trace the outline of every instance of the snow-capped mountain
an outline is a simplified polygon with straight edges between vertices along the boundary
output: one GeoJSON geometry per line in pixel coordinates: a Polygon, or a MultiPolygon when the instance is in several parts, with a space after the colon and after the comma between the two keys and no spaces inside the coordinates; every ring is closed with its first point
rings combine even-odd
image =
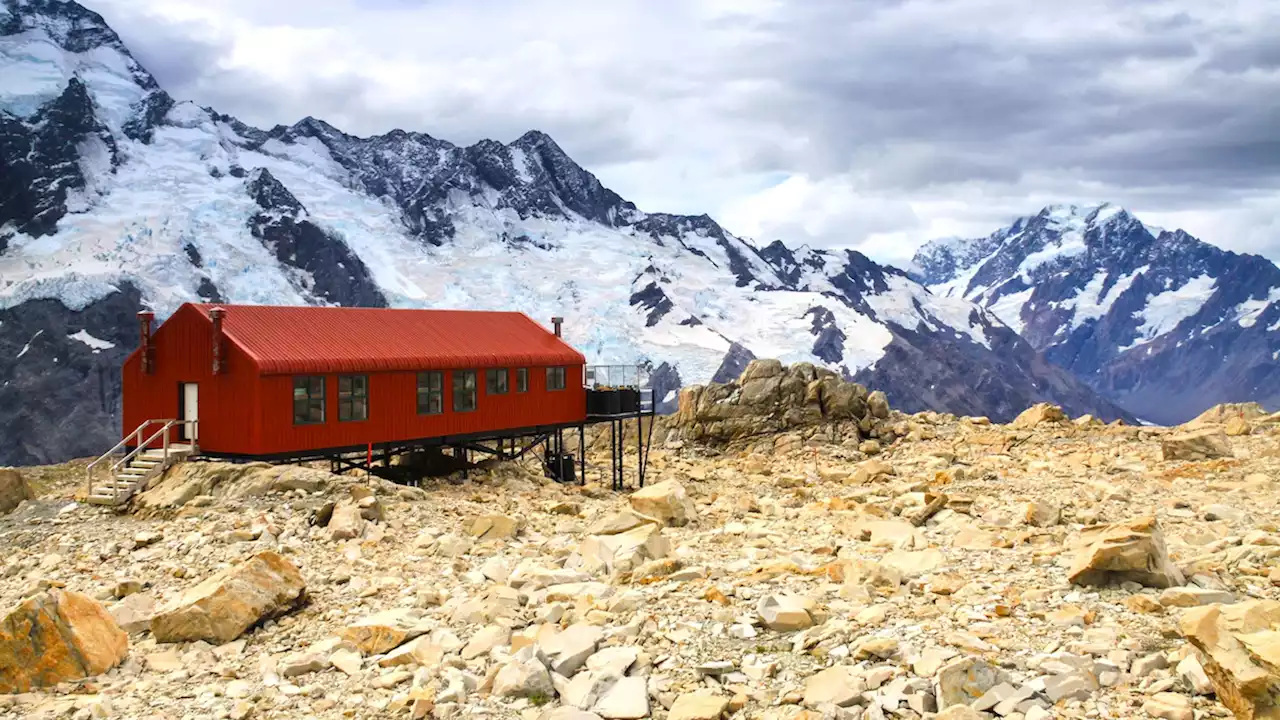
{"type": "Polygon", "coordinates": [[[147,306],[163,319],[185,301],[518,309],[542,321],[564,314],[566,337],[595,363],[647,363],[661,399],[670,405],[679,385],[732,375],[754,356],[819,363],[887,391],[895,406],[909,410],[932,408],[1004,418],[1043,398],[1110,418],[1125,414],[1065,372],[1048,364],[991,313],[960,297],[937,296],[896,269],[879,266],[858,253],[790,249],[779,241],[762,249],[725,231],[710,218],[643,212],[608,189],[543,133],[533,131],[508,144],[485,140],[467,148],[411,131],[358,139],[314,118],[264,131],[165,94],[97,14],[63,0],[0,0],[0,355],[0,464],[47,461],[99,453],[119,438],[119,363],[136,343],[136,310],[147,306]]]}
{"type": "Polygon", "coordinates": [[[1280,268],[1263,257],[1226,251],[1184,233],[1147,226],[1118,206],[1105,204],[1091,207],[1052,206],[981,239],[949,239],[926,244],[915,256],[913,275],[939,295],[972,300],[995,313],[1056,365],[1069,370],[1102,394],[1142,418],[1161,423],[1183,422],[1216,403],[1255,400],[1271,407],[1280,406],[1280,268]]]}

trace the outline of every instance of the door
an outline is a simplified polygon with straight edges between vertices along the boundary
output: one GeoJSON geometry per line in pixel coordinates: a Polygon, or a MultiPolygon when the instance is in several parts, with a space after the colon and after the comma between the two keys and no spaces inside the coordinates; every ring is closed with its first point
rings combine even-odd
{"type": "Polygon", "coordinates": [[[180,399],[179,417],[188,424],[182,424],[179,436],[183,441],[196,442],[198,434],[198,383],[183,383],[181,388],[180,399]]]}

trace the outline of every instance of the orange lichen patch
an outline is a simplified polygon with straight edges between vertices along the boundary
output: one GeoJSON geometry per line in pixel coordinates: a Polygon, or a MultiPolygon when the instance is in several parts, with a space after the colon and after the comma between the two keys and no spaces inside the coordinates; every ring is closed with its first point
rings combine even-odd
{"type": "Polygon", "coordinates": [[[1211,475],[1226,472],[1241,465],[1241,460],[1221,458],[1212,460],[1183,463],[1163,472],[1162,477],[1167,480],[1180,479],[1201,479],[1211,475]]]}
{"type": "Polygon", "coordinates": [[[0,693],[20,693],[70,680],[77,680],[98,675],[119,664],[128,653],[128,637],[102,605],[80,593],[52,589],[28,598],[11,611],[0,624],[0,679],[0,693]]]}
{"type": "Polygon", "coordinates": [[[731,603],[727,596],[716,586],[711,586],[704,592],[702,598],[708,601],[714,602],[723,606],[729,606],[731,603]]]}

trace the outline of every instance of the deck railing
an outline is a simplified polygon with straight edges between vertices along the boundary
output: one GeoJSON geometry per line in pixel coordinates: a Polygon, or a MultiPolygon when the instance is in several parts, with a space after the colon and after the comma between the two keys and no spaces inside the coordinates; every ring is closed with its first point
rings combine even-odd
{"type": "Polygon", "coordinates": [[[584,373],[584,385],[588,392],[588,414],[600,416],[651,414],[654,408],[654,392],[651,386],[651,374],[646,367],[638,365],[588,365],[584,373]]]}

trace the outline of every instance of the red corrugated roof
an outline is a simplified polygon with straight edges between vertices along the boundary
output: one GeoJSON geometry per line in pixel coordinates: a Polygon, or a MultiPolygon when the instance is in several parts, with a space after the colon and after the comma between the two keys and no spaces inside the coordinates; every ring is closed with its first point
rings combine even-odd
{"type": "Polygon", "coordinates": [[[223,323],[225,336],[254,358],[263,374],[390,371],[440,368],[546,366],[584,364],[585,357],[541,325],[519,312],[206,304],[193,304],[207,319],[210,308],[221,307],[226,311],[223,323]]]}

